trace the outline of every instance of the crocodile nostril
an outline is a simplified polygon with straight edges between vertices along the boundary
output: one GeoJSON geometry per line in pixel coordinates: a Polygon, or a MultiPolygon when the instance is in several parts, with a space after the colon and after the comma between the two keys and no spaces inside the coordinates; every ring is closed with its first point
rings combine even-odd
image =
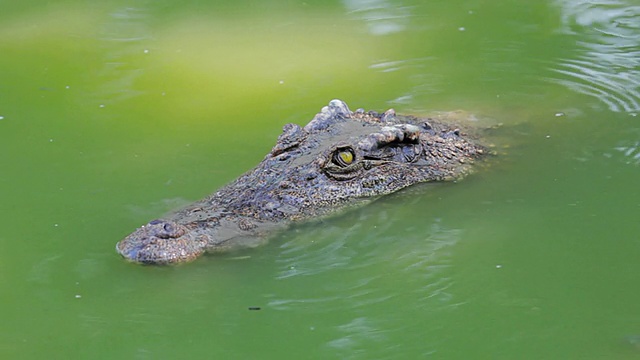
{"type": "Polygon", "coordinates": [[[175,228],[171,223],[165,222],[163,226],[164,231],[166,231],[168,233],[173,233],[175,232],[175,228]]]}
{"type": "Polygon", "coordinates": [[[177,223],[170,221],[160,219],[156,219],[149,222],[145,228],[147,233],[152,236],[163,239],[178,238],[184,235],[185,231],[184,227],[177,223]]]}
{"type": "Polygon", "coordinates": [[[161,229],[159,232],[159,237],[168,238],[179,238],[184,235],[185,235],[186,231],[185,227],[177,223],[170,221],[164,221],[161,229]]]}

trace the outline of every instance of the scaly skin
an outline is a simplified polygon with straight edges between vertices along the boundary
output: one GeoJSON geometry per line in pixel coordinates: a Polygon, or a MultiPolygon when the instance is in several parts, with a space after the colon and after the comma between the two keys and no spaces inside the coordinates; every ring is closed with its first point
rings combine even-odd
{"type": "Polygon", "coordinates": [[[420,182],[456,180],[468,174],[473,160],[484,154],[484,149],[467,138],[457,130],[432,120],[398,115],[391,109],[382,114],[360,110],[352,113],[345,103],[334,99],[303,128],[295,124],[286,124],[273,149],[256,167],[208,197],[160,220],[154,220],[138,229],[117,244],[116,250],[128,260],[148,264],[167,264],[191,261],[205,252],[222,252],[233,248],[254,246],[270,232],[298,221],[325,215],[347,206],[364,202],[420,182]]]}

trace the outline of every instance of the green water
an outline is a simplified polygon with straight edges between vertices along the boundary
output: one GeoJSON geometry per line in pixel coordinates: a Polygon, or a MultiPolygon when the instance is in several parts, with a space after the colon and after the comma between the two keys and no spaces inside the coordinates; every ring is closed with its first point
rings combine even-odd
{"type": "Polygon", "coordinates": [[[640,45],[639,8],[630,1],[589,3],[578,1],[393,1],[293,2],[277,1],[216,3],[114,0],[93,4],[83,1],[33,2],[28,6],[2,3],[0,15],[0,228],[0,358],[51,358],[392,359],[630,359],[639,357],[640,190],[640,45]],[[492,166],[459,183],[416,187],[331,219],[296,226],[257,249],[201,259],[187,266],[147,267],[126,263],[114,252],[115,243],[139,225],[214,191],[256,164],[269,151],[285,122],[304,124],[332,98],[342,98],[352,107],[420,114],[440,110],[463,109],[499,122],[510,141],[492,166]]]}

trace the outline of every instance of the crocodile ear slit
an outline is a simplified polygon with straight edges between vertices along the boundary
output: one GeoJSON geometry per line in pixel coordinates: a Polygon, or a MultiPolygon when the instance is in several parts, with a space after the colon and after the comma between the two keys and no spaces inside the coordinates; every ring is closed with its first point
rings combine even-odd
{"type": "Polygon", "coordinates": [[[272,149],[270,153],[272,157],[279,155],[288,150],[297,146],[305,140],[308,133],[302,129],[299,125],[291,123],[284,125],[282,134],[278,138],[276,145],[272,149]]]}

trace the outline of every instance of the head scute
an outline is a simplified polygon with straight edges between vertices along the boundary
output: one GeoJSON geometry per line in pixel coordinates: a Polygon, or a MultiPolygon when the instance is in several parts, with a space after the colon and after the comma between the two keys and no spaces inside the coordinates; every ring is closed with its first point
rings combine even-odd
{"type": "Polygon", "coordinates": [[[308,132],[312,132],[324,130],[333,124],[339,121],[343,121],[351,117],[352,113],[349,109],[346,103],[338,99],[330,101],[329,105],[322,108],[320,112],[316,114],[312,120],[303,129],[308,132]]]}
{"type": "Polygon", "coordinates": [[[384,112],[381,116],[381,121],[384,122],[393,122],[395,121],[396,113],[394,109],[392,108],[384,112]]]}
{"type": "Polygon", "coordinates": [[[420,128],[411,124],[398,124],[391,126],[384,126],[377,132],[368,135],[358,142],[358,148],[364,151],[374,151],[390,144],[395,143],[414,143],[418,141],[420,134],[420,128]]]}

